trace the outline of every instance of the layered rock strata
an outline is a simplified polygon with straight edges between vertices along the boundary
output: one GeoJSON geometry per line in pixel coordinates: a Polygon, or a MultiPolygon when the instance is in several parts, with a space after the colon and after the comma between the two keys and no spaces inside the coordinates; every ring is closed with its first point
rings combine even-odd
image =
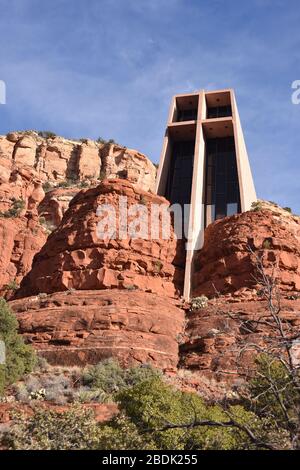
{"type": "Polygon", "coordinates": [[[115,290],[96,291],[92,290],[39,295],[9,302],[18,319],[21,332],[28,342],[34,345],[41,355],[53,364],[76,365],[83,365],[87,363],[96,363],[105,358],[115,357],[124,365],[149,363],[157,367],[165,369],[175,369],[178,362],[178,338],[183,332],[184,315],[179,303],[164,296],[139,291],[115,290]]]}
{"type": "Polygon", "coordinates": [[[0,136],[0,181],[4,183],[10,181],[11,173],[17,169],[29,168],[36,170],[36,176],[44,182],[51,182],[55,184],[68,180],[72,181],[95,180],[106,178],[125,178],[145,190],[155,190],[156,169],[147,157],[138,151],[126,148],[114,143],[102,143],[86,139],[80,141],[70,140],[55,136],[41,137],[37,132],[31,131],[25,132],[12,132],[4,136],[0,136]]]}

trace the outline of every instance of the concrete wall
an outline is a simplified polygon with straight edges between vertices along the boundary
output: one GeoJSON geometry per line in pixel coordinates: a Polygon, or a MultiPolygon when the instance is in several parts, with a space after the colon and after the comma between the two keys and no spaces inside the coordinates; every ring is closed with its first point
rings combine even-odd
{"type": "Polygon", "coordinates": [[[193,173],[191,197],[191,202],[188,239],[186,248],[187,250],[185,271],[184,290],[183,294],[184,298],[188,299],[190,295],[191,286],[193,271],[193,259],[195,250],[199,250],[203,246],[204,230],[204,180],[203,176],[205,173],[205,143],[202,122],[206,115],[206,106],[204,90],[201,90],[199,94],[199,98],[197,122],[193,173]]]}
{"type": "Polygon", "coordinates": [[[231,90],[231,96],[234,132],[238,171],[240,192],[241,206],[241,211],[244,212],[250,210],[251,204],[257,200],[257,198],[250,165],[245,142],[242,129],[239,115],[234,92],[235,91],[231,90]]]}
{"type": "Polygon", "coordinates": [[[169,109],[167,127],[165,131],[159,165],[156,182],[156,193],[160,195],[165,195],[166,185],[170,163],[171,147],[168,134],[168,126],[175,118],[177,113],[176,108],[176,97],[174,96],[171,101],[170,107],[169,109]]]}

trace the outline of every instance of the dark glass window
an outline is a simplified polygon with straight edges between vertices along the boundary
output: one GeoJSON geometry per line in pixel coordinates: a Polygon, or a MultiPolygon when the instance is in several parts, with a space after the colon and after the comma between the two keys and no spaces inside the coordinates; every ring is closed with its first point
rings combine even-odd
{"type": "Polygon", "coordinates": [[[212,107],[207,109],[207,118],[209,119],[214,118],[218,118],[232,116],[232,112],[231,105],[226,105],[228,106],[222,106],[212,107]]]}
{"type": "Polygon", "coordinates": [[[206,173],[205,202],[206,206],[213,206],[213,219],[219,219],[240,210],[240,200],[237,167],[234,140],[233,136],[225,138],[208,139],[206,143],[206,173]]]}
{"type": "Polygon", "coordinates": [[[172,203],[178,203],[182,205],[190,203],[193,169],[194,151],[195,141],[184,141],[182,142],[174,142],[172,148],[170,172],[169,170],[166,198],[172,203]]]}
{"type": "Polygon", "coordinates": [[[178,122],[185,121],[196,120],[197,118],[197,109],[188,109],[186,110],[178,110],[178,122]]]}

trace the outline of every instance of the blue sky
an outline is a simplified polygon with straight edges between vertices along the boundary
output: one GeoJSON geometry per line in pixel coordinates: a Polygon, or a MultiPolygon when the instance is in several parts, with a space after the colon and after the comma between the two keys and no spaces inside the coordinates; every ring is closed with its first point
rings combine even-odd
{"type": "Polygon", "coordinates": [[[30,129],[51,130],[66,137],[113,138],[126,146],[140,150],[154,161],[158,162],[171,95],[176,93],[194,91],[201,88],[214,89],[231,87],[235,90],[256,186],[259,197],[275,201],[300,213],[300,107],[291,103],[291,83],[300,77],[300,5],[298,0],[206,0],[50,0],[0,0],[0,79],[7,83],[7,105],[0,105],[0,135],[12,130],[30,129]]]}

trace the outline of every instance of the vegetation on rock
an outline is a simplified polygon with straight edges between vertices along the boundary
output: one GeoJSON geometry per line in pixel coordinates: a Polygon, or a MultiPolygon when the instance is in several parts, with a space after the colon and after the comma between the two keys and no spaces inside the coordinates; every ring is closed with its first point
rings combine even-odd
{"type": "Polygon", "coordinates": [[[36,360],[35,354],[32,348],[24,343],[22,336],[18,334],[18,323],[15,317],[11,312],[7,303],[4,299],[0,299],[0,340],[5,344],[5,364],[0,364],[0,394],[3,394],[4,388],[10,384],[14,383],[25,374],[30,372],[33,368],[36,360]]]}
{"type": "Polygon", "coordinates": [[[25,201],[22,199],[17,199],[13,198],[12,201],[12,207],[6,211],[0,213],[0,217],[9,218],[11,218],[18,217],[22,211],[25,207],[25,201]]]}

